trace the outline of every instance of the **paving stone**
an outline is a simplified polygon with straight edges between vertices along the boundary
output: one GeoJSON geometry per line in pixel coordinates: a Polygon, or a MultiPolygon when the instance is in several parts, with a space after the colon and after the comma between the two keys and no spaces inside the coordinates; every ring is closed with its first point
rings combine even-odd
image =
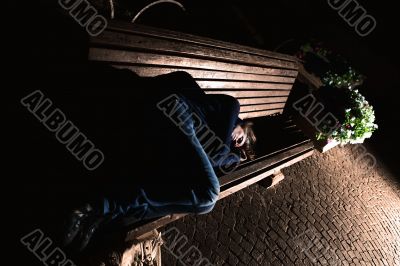
{"type": "Polygon", "coordinates": [[[252,251],[253,247],[253,245],[249,242],[245,240],[243,240],[240,244],[240,245],[244,250],[245,252],[250,253],[252,251]]]}
{"type": "Polygon", "coordinates": [[[243,252],[241,256],[239,258],[240,261],[243,262],[246,266],[252,259],[252,258],[250,254],[251,253],[245,252],[243,252]]]}
{"type": "Polygon", "coordinates": [[[229,244],[229,248],[236,256],[240,256],[243,252],[243,249],[238,245],[234,243],[231,242],[230,246],[229,244]]]}
{"type": "Polygon", "coordinates": [[[230,254],[228,259],[228,263],[231,265],[238,265],[239,261],[239,260],[235,255],[231,254],[230,254]]]}
{"type": "Polygon", "coordinates": [[[238,244],[242,241],[243,237],[237,232],[235,231],[231,231],[231,233],[229,235],[231,239],[232,240],[238,244]]]}

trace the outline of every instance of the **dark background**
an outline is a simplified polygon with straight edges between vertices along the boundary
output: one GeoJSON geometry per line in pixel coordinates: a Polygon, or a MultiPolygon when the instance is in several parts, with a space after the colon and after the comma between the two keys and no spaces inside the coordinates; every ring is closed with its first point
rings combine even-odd
{"type": "MultiPolygon", "coordinates": [[[[271,1],[260,0],[244,1],[180,0],[186,9],[185,13],[175,5],[167,3],[161,4],[150,9],[139,18],[138,23],[175,30],[265,49],[284,52],[291,40],[308,40],[313,38],[322,41],[329,47],[341,54],[351,62],[353,66],[366,76],[367,80],[360,91],[375,108],[379,129],[366,143],[371,152],[392,171],[400,181],[398,129],[399,117],[397,92],[400,87],[399,70],[398,12],[395,1],[358,1],[377,21],[377,27],[368,37],[360,37],[328,4],[327,0],[309,0],[291,1],[287,0],[271,1]]],[[[5,36],[9,36],[5,43],[19,49],[2,51],[5,57],[11,56],[14,64],[10,65],[13,80],[9,84],[14,84],[23,79],[29,85],[29,80],[24,76],[30,68],[41,62],[30,62],[25,56],[17,57],[32,46],[45,45],[51,48],[52,44],[46,42],[42,35],[37,35],[38,30],[36,22],[40,17],[45,5],[57,8],[57,1],[31,1],[23,3],[8,13],[12,16],[8,21],[5,36]]],[[[34,185],[36,176],[13,176],[12,171],[16,172],[15,168],[8,172],[6,179],[17,184],[20,191],[4,202],[18,212],[22,204],[33,212],[37,212],[25,196],[35,194],[35,189],[46,185],[38,184],[34,185]],[[33,185],[22,186],[27,182],[33,185]]],[[[116,19],[131,20],[137,12],[152,1],[148,0],[116,0],[116,19]]],[[[107,18],[109,13],[108,0],[93,0],[92,2],[107,18]]],[[[14,151],[23,148],[16,139],[5,139],[14,151]]],[[[51,28],[52,21],[48,19],[49,35],[61,30],[51,28]]],[[[29,220],[17,221],[23,223],[28,228],[32,228],[29,220]]],[[[18,161],[20,157],[10,156],[12,161],[18,161]]],[[[9,106],[18,101],[9,100],[9,106]]],[[[7,131],[12,131],[12,127],[7,127],[7,131]]],[[[64,151],[66,157],[71,155],[64,151]]],[[[31,259],[31,255],[27,252],[27,256],[31,259]]],[[[16,222],[11,217],[10,222],[16,222]]],[[[36,125],[37,121],[30,121],[36,125]]],[[[57,33],[63,35],[64,31],[57,33]]],[[[38,129],[42,126],[37,124],[38,129]]]]}

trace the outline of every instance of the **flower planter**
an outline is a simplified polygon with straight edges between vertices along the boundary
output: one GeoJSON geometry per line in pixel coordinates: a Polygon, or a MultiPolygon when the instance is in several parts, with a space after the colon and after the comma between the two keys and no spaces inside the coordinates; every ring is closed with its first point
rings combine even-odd
{"type": "Polygon", "coordinates": [[[339,145],[340,143],[337,141],[333,139],[329,139],[325,140],[314,140],[314,143],[315,147],[319,152],[324,153],[339,145]]]}
{"type": "Polygon", "coordinates": [[[375,123],[375,114],[373,108],[359,92],[354,88],[361,85],[364,81],[365,77],[352,68],[344,58],[320,47],[318,45],[306,44],[300,48],[297,56],[304,62],[304,67],[300,66],[299,77],[300,81],[308,85],[310,95],[305,96],[293,105],[295,121],[300,128],[304,131],[306,135],[314,141],[315,148],[321,152],[325,152],[338,145],[363,143],[366,138],[370,138],[372,134],[378,127],[375,123]]]}

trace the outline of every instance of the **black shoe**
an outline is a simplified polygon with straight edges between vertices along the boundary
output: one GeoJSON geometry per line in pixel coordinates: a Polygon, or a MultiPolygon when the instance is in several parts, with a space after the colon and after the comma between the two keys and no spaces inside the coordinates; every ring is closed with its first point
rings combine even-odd
{"type": "Polygon", "coordinates": [[[68,220],[67,221],[66,230],[63,236],[62,243],[63,246],[66,246],[70,244],[75,239],[78,234],[82,229],[85,222],[89,217],[93,215],[93,208],[88,204],[83,207],[79,209],[73,211],[68,220]]]}

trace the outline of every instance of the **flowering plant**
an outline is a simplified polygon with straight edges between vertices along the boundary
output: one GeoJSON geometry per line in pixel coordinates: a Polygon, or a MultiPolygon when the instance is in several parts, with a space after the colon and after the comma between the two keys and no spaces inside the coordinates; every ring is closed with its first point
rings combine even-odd
{"type": "Polygon", "coordinates": [[[365,97],[360,94],[358,90],[354,90],[347,88],[345,93],[347,97],[346,109],[344,111],[344,117],[343,121],[336,129],[329,133],[325,133],[323,132],[317,133],[317,140],[323,140],[332,139],[337,141],[342,145],[350,143],[351,144],[363,143],[366,138],[370,138],[372,134],[378,127],[375,123],[375,115],[373,107],[366,101],[365,97]]]}
{"type": "Polygon", "coordinates": [[[365,76],[362,75],[352,67],[350,65],[348,61],[340,55],[336,54],[331,50],[324,47],[323,44],[314,41],[302,45],[296,55],[297,57],[305,62],[305,66],[307,70],[317,75],[326,86],[334,86],[340,88],[354,88],[363,83],[365,76]]]}
{"type": "Polygon", "coordinates": [[[306,58],[307,53],[311,53],[315,54],[322,59],[326,61],[329,61],[327,57],[333,53],[329,50],[325,48],[323,48],[322,43],[309,42],[302,45],[296,55],[299,59],[303,60],[307,59],[306,58]]]}
{"type": "Polygon", "coordinates": [[[363,75],[362,75],[351,67],[349,66],[345,72],[340,74],[329,71],[322,77],[322,82],[326,85],[334,86],[340,88],[353,88],[363,83],[364,77],[363,75]]]}

